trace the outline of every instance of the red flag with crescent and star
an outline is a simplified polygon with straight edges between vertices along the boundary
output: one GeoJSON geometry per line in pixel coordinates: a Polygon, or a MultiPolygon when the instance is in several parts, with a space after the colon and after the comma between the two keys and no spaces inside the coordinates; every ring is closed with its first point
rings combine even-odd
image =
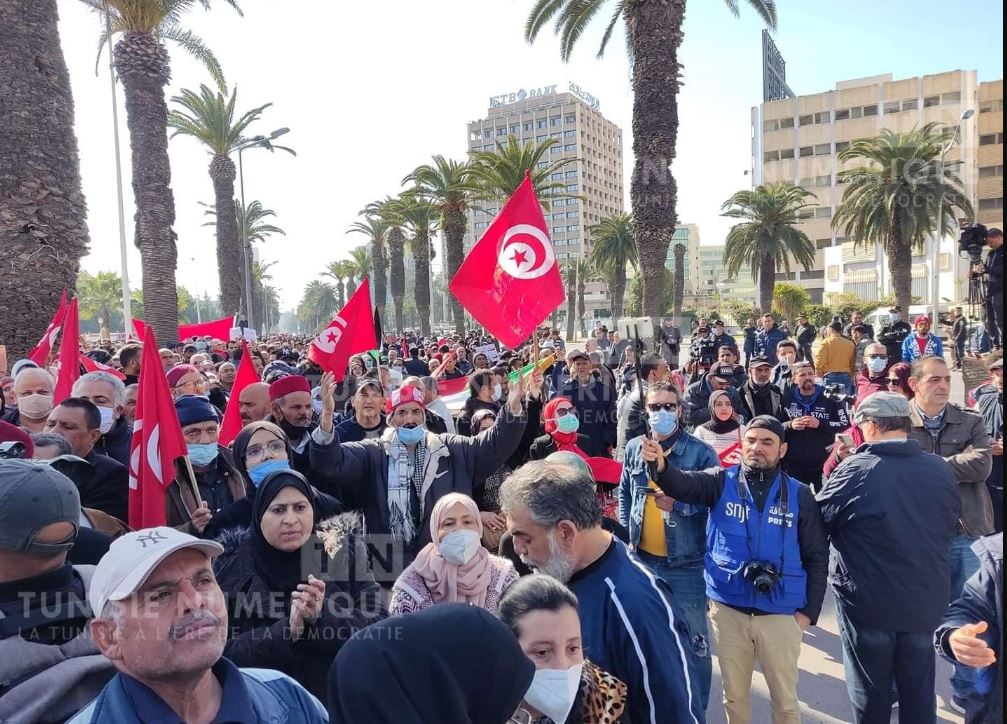
{"type": "Polygon", "coordinates": [[[60,331],[68,306],[67,289],[63,288],[57,309],[39,342],[30,350],[26,356],[38,365],[44,367],[47,361],[55,341],[60,331]]]}
{"type": "Polygon", "coordinates": [[[380,346],[376,334],[368,278],[364,277],[359,286],[343,308],[321,333],[313,339],[308,351],[308,357],[324,370],[332,372],[338,382],[346,375],[350,355],[367,352],[380,346]]]}
{"type": "Polygon", "coordinates": [[[147,326],[144,333],[135,420],[132,434],[129,466],[128,523],[134,530],[166,524],[165,491],[175,478],[174,460],[187,454],[187,448],[162,364],[158,352],[158,347],[152,328],[147,326]]]}
{"type": "Polygon", "coordinates": [[[508,347],[516,348],[565,300],[565,293],[541,206],[534,191],[530,175],[526,173],[524,180],[507,202],[469,253],[449,285],[449,289],[464,307],[493,335],[508,347]]]}

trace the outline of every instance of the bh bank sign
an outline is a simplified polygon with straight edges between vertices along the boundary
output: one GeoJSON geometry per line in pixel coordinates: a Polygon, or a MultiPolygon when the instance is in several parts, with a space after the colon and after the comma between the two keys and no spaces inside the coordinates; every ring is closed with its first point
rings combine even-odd
{"type": "MultiPolygon", "coordinates": [[[[523,88],[518,91],[491,97],[489,103],[490,108],[493,108],[523,101],[529,99],[539,98],[551,96],[557,93],[557,84],[528,89],[523,88]]],[[[588,92],[580,88],[577,84],[570,82],[567,91],[584,101],[592,110],[598,110],[601,102],[588,92]]]]}

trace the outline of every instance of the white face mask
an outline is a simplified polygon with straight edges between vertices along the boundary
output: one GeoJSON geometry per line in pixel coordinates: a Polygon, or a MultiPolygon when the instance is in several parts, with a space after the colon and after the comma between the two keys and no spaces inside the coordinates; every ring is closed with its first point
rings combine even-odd
{"type": "Polygon", "coordinates": [[[438,550],[443,558],[449,563],[456,566],[464,566],[475,556],[481,546],[481,541],[477,531],[467,529],[453,531],[445,536],[437,545],[438,550]]]}
{"type": "Polygon", "coordinates": [[[501,399],[502,395],[502,385],[498,383],[493,385],[492,397],[493,401],[497,401],[501,399]]]}
{"type": "Polygon", "coordinates": [[[46,418],[53,408],[53,394],[30,394],[18,398],[18,409],[22,415],[35,420],[46,418]]]}
{"type": "Polygon", "coordinates": [[[531,685],[523,698],[528,704],[555,722],[565,722],[574,704],[579,687],[583,664],[577,664],[565,670],[559,669],[536,669],[531,685]]]}
{"type": "Polygon", "coordinates": [[[102,435],[106,434],[111,430],[115,423],[115,412],[113,408],[98,406],[98,409],[101,416],[100,431],[102,435]]]}

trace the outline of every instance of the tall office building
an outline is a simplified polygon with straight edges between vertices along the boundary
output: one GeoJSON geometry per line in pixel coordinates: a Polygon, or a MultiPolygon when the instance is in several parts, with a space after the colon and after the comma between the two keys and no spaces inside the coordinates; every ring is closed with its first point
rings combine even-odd
{"type": "MultiPolygon", "coordinates": [[[[498,142],[506,144],[509,136],[514,136],[521,144],[554,139],[558,142],[542,162],[543,166],[562,159],[574,159],[550,179],[564,183],[567,193],[581,197],[555,200],[545,215],[559,264],[585,257],[590,253],[591,242],[588,229],[603,218],[623,211],[623,146],[621,129],[600,113],[598,100],[571,82],[565,92],[558,91],[556,85],[491,97],[486,117],[467,124],[469,151],[494,151],[498,142]]],[[[466,252],[479,239],[500,208],[500,203],[483,203],[480,210],[470,213],[465,238],[466,252]]],[[[587,285],[585,299],[587,314],[594,316],[609,316],[611,303],[606,282],[593,282],[587,285]]]]}
{"type": "MultiPolygon", "coordinates": [[[[811,270],[777,274],[777,279],[794,281],[807,288],[814,302],[822,302],[826,292],[852,292],[870,300],[892,292],[884,251],[875,247],[854,249],[854,240],[832,229],[831,220],[846,187],[837,183],[837,173],[857,163],[840,164],[835,155],[858,139],[876,136],[884,128],[902,132],[934,121],[954,128],[967,110],[980,111],[962,123],[959,136],[946,155],[945,162],[958,172],[982,220],[986,211],[1002,215],[1002,81],[979,84],[976,71],[958,70],[932,75],[896,80],[890,74],[839,82],[833,91],[768,101],[752,109],[753,177],[756,184],[788,180],[813,192],[817,206],[807,210],[800,226],[816,245],[815,264],[811,270]],[[980,139],[980,126],[992,129],[980,139]],[[979,184],[980,174],[987,183],[979,184]]],[[[933,274],[938,275],[937,298],[958,299],[959,280],[965,273],[966,261],[958,257],[956,238],[948,237],[936,244],[930,239],[926,248],[912,258],[913,295],[931,305],[934,295],[933,274]]]]}

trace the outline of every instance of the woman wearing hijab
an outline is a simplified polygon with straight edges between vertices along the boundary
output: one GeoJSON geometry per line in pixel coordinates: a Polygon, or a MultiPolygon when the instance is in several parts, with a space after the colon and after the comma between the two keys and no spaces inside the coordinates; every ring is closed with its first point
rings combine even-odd
{"type": "MultiPolygon", "coordinates": [[[[201,533],[202,538],[214,538],[230,528],[248,528],[252,521],[252,511],[257,489],[268,475],[276,471],[293,469],[293,452],[285,434],[279,426],[267,421],[257,421],[245,426],[237,435],[231,445],[234,466],[244,479],[247,493],[245,497],[225,507],[215,514],[201,533]]],[[[343,507],[337,499],[315,489],[315,496],[322,518],[328,518],[342,511],[343,507]]]]}
{"type": "Polygon", "coordinates": [[[533,678],[535,668],[521,650],[510,631],[491,614],[473,605],[445,604],[412,614],[392,617],[362,630],[342,648],[329,672],[328,692],[329,714],[331,724],[506,724],[515,714],[533,678]]]}
{"type": "Polygon", "coordinates": [[[708,405],[711,416],[710,420],[695,428],[693,433],[696,437],[712,446],[717,453],[722,467],[727,468],[741,463],[741,441],[746,429],[740,414],[735,408],[731,397],[726,391],[716,390],[711,393],[708,405]]]}
{"type": "Polygon", "coordinates": [[[489,410],[495,414],[499,413],[501,407],[500,402],[503,396],[503,386],[499,382],[495,383],[492,372],[484,370],[473,374],[469,379],[468,384],[469,396],[465,401],[463,408],[457,419],[457,433],[466,436],[473,436],[477,432],[472,424],[472,418],[475,413],[481,410],[489,410]]]}
{"type": "Polygon", "coordinates": [[[539,724],[613,724],[620,721],[625,708],[627,686],[586,659],[583,651],[577,598],[565,585],[549,576],[536,574],[523,578],[508,590],[500,604],[500,619],[511,631],[527,657],[535,666],[535,674],[520,706],[527,716],[514,719],[539,724]]]}
{"type": "Polygon", "coordinates": [[[357,515],[345,514],[323,521],[316,492],[299,472],[287,469],[269,473],[258,488],[252,509],[251,527],[246,530],[228,530],[218,539],[226,550],[213,562],[217,581],[229,602],[229,637],[224,654],[238,666],[279,669],[293,678],[317,696],[324,696],[326,672],[341,647],[356,631],[385,617],[378,586],[369,572],[357,515]],[[312,568],[331,572],[324,582],[306,571],[312,568]],[[310,541],[316,532],[323,545],[321,551],[310,541]]]}
{"type": "Polygon", "coordinates": [[[579,421],[576,410],[571,400],[565,397],[556,397],[546,404],[543,411],[543,426],[546,434],[534,440],[529,451],[529,460],[540,460],[557,451],[566,451],[573,452],[585,458],[589,457],[586,451],[593,448],[591,441],[587,436],[578,433],[579,421]]]}
{"type": "Polygon", "coordinates": [[[470,497],[459,493],[450,493],[440,498],[434,506],[430,520],[431,541],[417,555],[415,559],[398,578],[393,586],[389,611],[394,615],[418,611],[440,603],[460,602],[473,605],[495,614],[501,595],[519,577],[513,565],[506,559],[490,554],[481,542],[484,528],[478,507],[470,497]]]}

